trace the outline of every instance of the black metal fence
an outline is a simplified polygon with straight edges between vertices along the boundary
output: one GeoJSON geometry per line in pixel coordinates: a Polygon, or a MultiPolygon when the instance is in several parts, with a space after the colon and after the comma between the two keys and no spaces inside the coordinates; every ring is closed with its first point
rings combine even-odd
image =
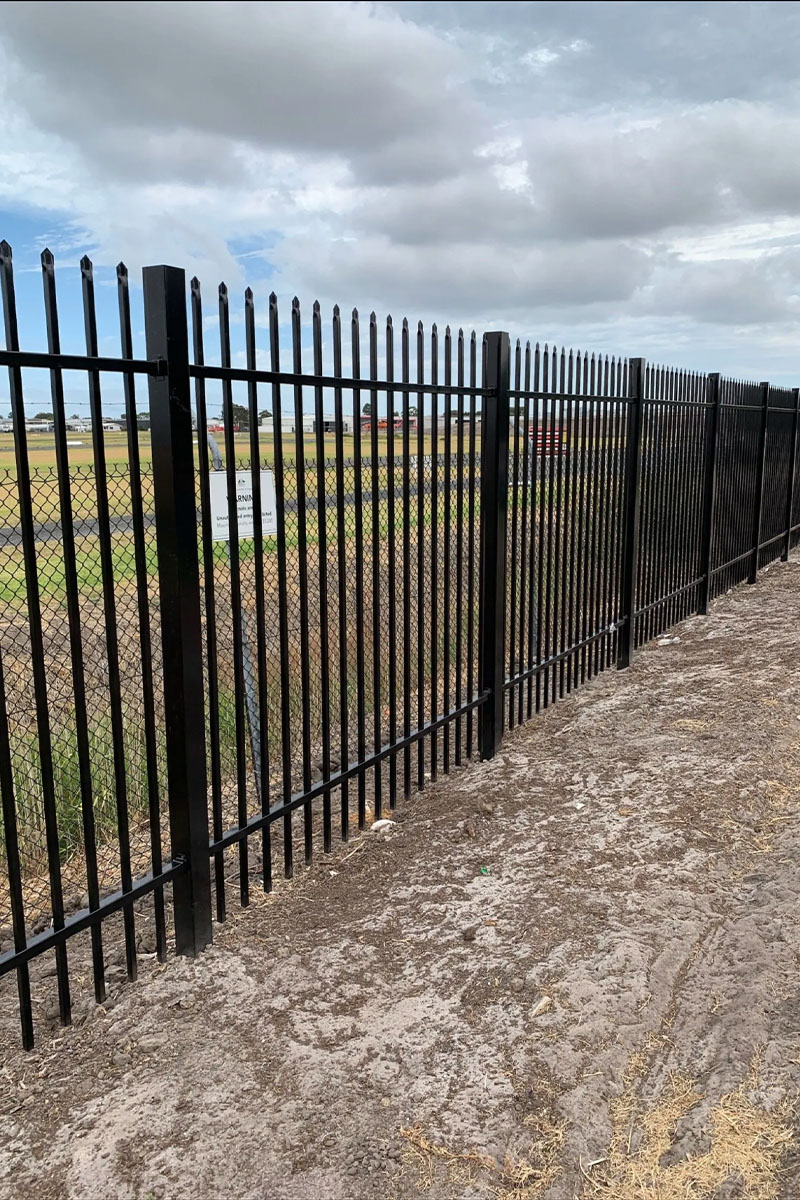
{"type": "Polygon", "coordinates": [[[243,905],[255,886],[270,890],[276,862],[291,876],[298,844],[304,860],[393,810],[397,802],[476,754],[494,756],[505,731],[612,665],[628,666],[636,649],[789,551],[800,532],[800,505],[796,493],[798,392],[531,345],[512,351],[506,334],[467,335],[352,319],[346,332],[338,308],[328,324],[316,305],[307,329],[295,300],[284,339],[275,296],[261,314],[249,289],[238,311],[223,285],[215,297],[214,365],[199,283],[173,267],[144,270],[145,358],[134,359],[128,272],[118,268],[119,358],[99,357],[92,264],[81,261],[85,355],[61,353],[52,255],[42,257],[48,352],[20,350],[10,247],[0,253],[14,464],[0,476],[0,550],[5,608],[0,634],[0,976],[16,975],[24,1044],[31,1046],[36,1012],[46,1020],[49,980],[57,992],[50,1014],[66,1024],[72,1015],[67,947],[102,1003],[108,979],[135,978],[138,954],[197,953],[212,937],[212,915],[224,920],[231,886],[243,905]],[[31,466],[22,373],[49,375],[53,420],[53,464],[31,466]],[[92,419],[91,463],[76,469],[66,429],[64,373],[78,371],[87,382],[92,419]],[[108,462],[102,384],[123,389],[127,432],[122,462],[108,462]],[[136,375],[148,379],[150,432],[138,431],[136,375]],[[221,405],[224,444],[218,447],[207,414],[221,405]],[[249,430],[237,438],[237,399],[245,401],[249,430]],[[52,950],[56,971],[30,975],[52,950]]]}

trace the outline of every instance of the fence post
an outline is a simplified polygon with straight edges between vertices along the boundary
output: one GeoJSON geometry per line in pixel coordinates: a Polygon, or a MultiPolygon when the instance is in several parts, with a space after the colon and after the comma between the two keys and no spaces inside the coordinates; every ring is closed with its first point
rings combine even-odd
{"type": "Polygon", "coordinates": [[[629,668],[634,654],[636,589],[638,558],[641,491],[642,436],[643,426],[642,416],[645,381],[645,359],[635,358],[629,361],[629,398],[626,417],[626,454],[623,529],[623,555],[621,589],[622,624],[619,632],[617,669],[629,668]]]}
{"type": "Polygon", "coordinates": [[[510,340],[508,332],[492,332],[485,335],[486,351],[481,420],[481,477],[480,494],[481,564],[479,623],[480,667],[479,690],[489,695],[479,709],[478,725],[481,759],[491,759],[496,753],[502,740],[505,686],[506,526],[507,522],[509,422],[510,340]]]}
{"type": "Polygon", "coordinates": [[[189,868],[175,878],[173,888],[176,953],[193,956],[212,941],[200,591],[194,460],[193,456],[185,276],[183,269],[154,265],[143,270],[146,347],[149,360],[163,359],[166,374],[149,378],[150,412],[163,663],[167,770],[172,857],[185,860],[189,868]]]}
{"type": "Polygon", "coordinates": [[[767,434],[769,405],[770,385],[768,381],[762,381],[761,386],[762,401],[757,468],[756,495],[754,507],[752,541],[753,545],[748,584],[755,584],[757,577],[761,536],[767,434]]]}
{"type": "Polygon", "coordinates": [[[794,503],[798,426],[798,411],[800,404],[800,388],[793,389],[794,407],[792,427],[790,459],[786,511],[786,534],[784,548],[781,557],[781,561],[787,561],[791,544],[792,518],[794,503]]]}
{"type": "Polygon", "coordinates": [[[720,373],[710,373],[707,378],[707,390],[706,431],[704,461],[704,488],[700,556],[701,580],[698,599],[698,614],[707,615],[711,588],[713,526],[716,483],[716,468],[720,413],[720,373]]]}

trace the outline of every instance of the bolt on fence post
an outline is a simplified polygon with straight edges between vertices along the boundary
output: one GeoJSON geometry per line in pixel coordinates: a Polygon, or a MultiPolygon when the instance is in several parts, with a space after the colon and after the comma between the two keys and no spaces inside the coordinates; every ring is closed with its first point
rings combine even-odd
{"type": "Polygon", "coordinates": [[[480,657],[479,690],[489,695],[479,709],[478,724],[481,759],[492,759],[502,741],[505,687],[505,667],[506,537],[508,490],[510,339],[507,332],[492,332],[485,335],[486,350],[481,419],[481,473],[480,496],[481,562],[479,614],[480,634],[480,657]]]}
{"type": "Polygon", "coordinates": [[[634,358],[629,361],[629,395],[626,417],[626,449],[624,505],[622,536],[623,555],[621,589],[621,625],[618,641],[617,669],[629,668],[633,657],[635,637],[635,615],[641,493],[642,442],[643,423],[642,416],[646,371],[644,358],[634,358]]]}
{"type": "Polygon", "coordinates": [[[790,451],[789,475],[788,480],[786,511],[786,531],[784,547],[781,557],[781,561],[787,562],[791,544],[792,518],[794,503],[798,425],[798,415],[800,404],[800,388],[793,389],[794,405],[790,451]]]}
{"type": "Polygon", "coordinates": [[[146,345],[149,360],[165,359],[165,375],[149,377],[151,432],[163,664],[167,770],[172,858],[184,860],[189,868],[175,877],[173,888],[176,953],[193,956],[212,941],[209,840],[205,740],[204,694],[195,474],[193,453],[185,277],[183,269],[166,266],[144,267],[143,276],[146,345]]]}
{"type": "Polygon", "coordinates": [[[757,464],[756,491],[753,516],[753,521],[751,562],[747,584],[755,584],[757,577],[761,536],[764,486],[770,387],[769,381],[762,381],[761,386],[762,404],[759,437],[759,448],[757,464]]]}
{"type": "Polygon", "coordinates": [[[706,399],[707,403],[704,460],[704,486],[700,557],[701,582],[699,587],[698,604],[698,614],[707,615],[711,588],[713,527],[715,495],[716,491],[716,468],[720,411],[720,373],[710,373],[707,378],[706,399]]]}

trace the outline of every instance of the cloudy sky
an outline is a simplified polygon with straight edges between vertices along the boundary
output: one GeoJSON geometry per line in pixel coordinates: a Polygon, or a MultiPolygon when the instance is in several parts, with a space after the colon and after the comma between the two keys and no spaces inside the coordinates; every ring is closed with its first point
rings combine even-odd
{"type": "Polygon", "coordinates": [[[210,299],[220,278],[238,291],[249,281],[263,299],[273,287],[287,304],[293,296],[400,316],[486,328],[786,383],[800,382],[800,3],[308,3],[0,3],[0,77],[4,135],[0,144],[0,231],[13,244],[30,342],[42,340],[38,253],[47,242],[58,256],[67,338],[80,329],[70,316],[80,254],[90,252],[104,281],[121,258],[136,276],[143,263],[168,261],[199,275],[210,299]]]}

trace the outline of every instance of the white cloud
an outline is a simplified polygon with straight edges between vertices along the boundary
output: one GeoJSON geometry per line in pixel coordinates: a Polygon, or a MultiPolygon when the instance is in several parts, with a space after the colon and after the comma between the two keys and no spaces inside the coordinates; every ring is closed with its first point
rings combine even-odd
{"type": "Polygon", "coordinates": [[[238,289],[259,257],[268,261],[281,292],[457,322],[498,323],[534,335],[547,325],[632,352],[661,344],[665,327],[674,350],[700,367],[711,335],[735,355],[727,329],[748,329],[772,357],[797,342],[800,217],[800,106],[793,88],[799,23],[780,6],[765,5],[756,28],[742,6],[662,5],[301,3],[5,4],[0,8],[0,88],[5,118],[0,161],[0,197],[6,208],[62,215],[61,245],[90,248],[97,263],[175,261],[214,286],[221,276],[238,289]]]}

